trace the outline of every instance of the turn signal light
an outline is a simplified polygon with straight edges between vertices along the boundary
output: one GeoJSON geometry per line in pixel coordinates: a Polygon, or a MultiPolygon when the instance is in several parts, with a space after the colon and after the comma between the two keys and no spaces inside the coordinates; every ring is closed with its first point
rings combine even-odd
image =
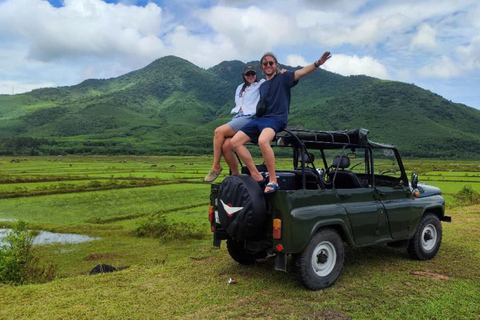
{"type": "Polygon", "coordinates": [[[279,219],[274,219],[273,222],[273,239],[281,239],[281,229],[282,221],[279,219]]]}

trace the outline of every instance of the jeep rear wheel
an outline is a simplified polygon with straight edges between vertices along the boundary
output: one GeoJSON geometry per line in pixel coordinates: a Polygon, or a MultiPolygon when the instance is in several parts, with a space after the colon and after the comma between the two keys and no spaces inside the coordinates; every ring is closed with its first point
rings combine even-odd
{"type": "Polygon", "coordinates": [[[251,265],[255,263],[256,257],[253,255],[246,252],[244,245],[244,241],[236,241],[231,238],[228,238],[226,242],[228,251],[233,260],[243,265],[251,265]]]}
{"type": "Polygon", "coordinates": [[[329,287],[334,284],[343,268],[344,258],[344,247],[343,242],[339,234],[334,229],[322,229],[316,233],[314,237],[310,241],[305,251],[299,255],[296,260],[297,268],[301,282],[310,290],[317,290],[329,287]]]}
{"type": "Polygon", "coordinates": [[[412,239],[410,239],[407,251],[412,259],[421,260],[428,260],[433,258],[437,253],[440,247],[442,238],[442,227],[439,218],[435,214],[429,213],[424,215],[420,222],[412,239]]]}

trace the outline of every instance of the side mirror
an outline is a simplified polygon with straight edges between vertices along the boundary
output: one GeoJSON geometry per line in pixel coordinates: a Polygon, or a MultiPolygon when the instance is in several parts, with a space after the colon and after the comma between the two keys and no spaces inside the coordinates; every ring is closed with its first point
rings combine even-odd
{"type": "Polygon", "coordinates": [[[411,187],[415,189],[417,188],[418,184],[418,174],[416,173],[412,173],[411,178],[411,187]]]}

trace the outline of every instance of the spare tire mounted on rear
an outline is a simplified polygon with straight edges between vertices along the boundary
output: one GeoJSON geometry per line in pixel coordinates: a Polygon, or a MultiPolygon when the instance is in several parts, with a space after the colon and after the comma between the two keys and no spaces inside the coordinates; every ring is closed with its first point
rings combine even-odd
{"type": "Polygon", "coordinates": [[[252,240],[258,239],[264,232],[266,220],[266,205],[263,193],[258,182],[248,175],[242,174],[240,175],[232,175],[225,178],[220,187],[218,193],[218,212],[220,223],[227,232],[230,237],[237,241],[252,240]]]}

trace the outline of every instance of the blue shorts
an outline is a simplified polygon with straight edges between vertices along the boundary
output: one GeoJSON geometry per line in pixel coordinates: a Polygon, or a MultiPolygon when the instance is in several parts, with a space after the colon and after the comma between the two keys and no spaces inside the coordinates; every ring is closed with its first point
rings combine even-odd
{"type": "Polygon", "coordinates": [[[263,117],[259,118],[255,118],[240,129],[242,131],[249,137],[252,142],[258,143],[258,138],[262,131],[267,128],[270,128],[274,130],[275,134],[284,129],[285,125],[282,121],[276,118],[268,118],[263,117]]]}
{"type": "Polygon", "coordinates": [[[243,112],[239,112],[233,117],[231,121],[226,124],[236,132],[238,132],[242,127],[248,123],[253,119],[254,115],[244,115],[243,112]]]}

